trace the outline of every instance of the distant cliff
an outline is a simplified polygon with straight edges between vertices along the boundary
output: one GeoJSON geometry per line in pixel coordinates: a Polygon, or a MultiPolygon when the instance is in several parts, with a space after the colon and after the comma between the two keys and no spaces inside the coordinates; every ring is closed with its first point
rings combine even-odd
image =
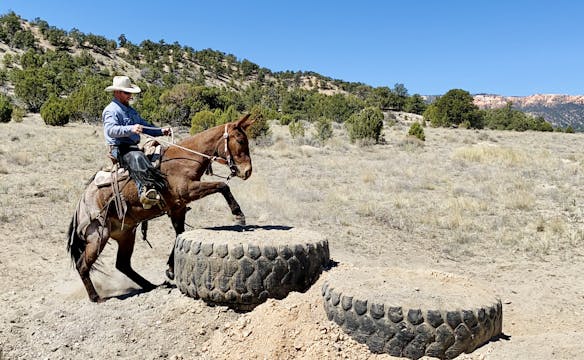
{"type": "Polygon", "coordinates": [[[517,96],[505,96],[486,94],[478,94],[474,96],[474,102],[479,108],[486,109],[499,108],[505,106],[507,102],[512,102],[514,108],[536,116],[541,116],[547,121],[556,127],[560,127],[564,128],[571,125],[575,130],[584,131],[584,95],[576,96],[548,94],[539,94],[521,97],[517,96]]]}

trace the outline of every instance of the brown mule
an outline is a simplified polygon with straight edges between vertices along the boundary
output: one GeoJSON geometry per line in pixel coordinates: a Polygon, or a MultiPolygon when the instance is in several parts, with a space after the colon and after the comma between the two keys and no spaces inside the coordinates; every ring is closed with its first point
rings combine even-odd
{"type": "MultiPolygon", "coordinates": [[[[176,235],[184,232],[185,219],[188,203],[215,193],[221,193],[226,200],[238,224],[245,225],[245,217],[226,182],[201,182],[201,178],[213,160],[228,165],[232,174],[245,180],[251,176],[252,170],[248,141],[245,131],[253,122],[248,114],[237,121],[212,128],[185,139],[177,144],[166,149],[161,160],[161,169],[168,183],[168,187],[161,194],[163,199],[162,206],[144,210],[140,202],[134,182],[129,182],[121,191],[128,207],[123,224],[116,215],[115,206],[110,206],[111,190],[107,188],[98,189],[94,184],[90,183],[77,207],[69,228],[67,248],[78,271],[91,301],[98,302],[104,301],[97,293],[89,275],[93,265],[110,238],[118,242],[116,268],[145,290],[154,289],[154,285],[134,271],[131,266],[131,258],[134,248],[136,229],[139,224],[167,213],[171,219],[176,235]]],[[[171,280],[174,276],[174,245],[168,260],[167,275],[171,280]]]]}

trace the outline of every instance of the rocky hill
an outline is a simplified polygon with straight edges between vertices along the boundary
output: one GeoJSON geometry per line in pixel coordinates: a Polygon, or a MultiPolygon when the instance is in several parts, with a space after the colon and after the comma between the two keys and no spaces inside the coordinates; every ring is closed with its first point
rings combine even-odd
{"type": "Polygon", "coordinates": [[[584,95],[576,96],[553,94],[539,94],[521,97],[517,96],[504,96],[488,94],[478,94],[474,96],[474,103],[481,108],[486,109],[499,108],[504,106],[509,102],[513,103],[513,108],[529,113],[536,116],[542,116],[549,122],[558,127],[564,127],[571,126],[575,129],[580,130],[584,130],[584,95]]]}
{"type": "MultiPolygon", "coordinates": [[[[28,50],[45,51],[64,51],[73,56],[88,56],[92,58],[97,71],[106,74],[128,74],[133,80],[159,85],[181,81],[185,81],[213,87],[220,87],[239,91],[253,84],[280,86],[289,89],[298,88],[315,91],[328,95],[354,92],[354,88],[365,87],[371,90],[372,86],[335,79],[309,71],[284,71],[276,72],[244,59],[239,59],[234,55],[211,49],[196,49],[176,43],[168,44],[161,40],[157,42],[145,40],[138,44],[134,44],[122,38],[123,34],[116,40],[108,39],[100,35],[87,34],[77,29],[66,31],[50,25],[44,20],[37,19],[30,21],[14,13],[0,15],[0,65],[0,69],[5,68],[21,67],[14,59],[25,54],[28,50]]],[[[11,88],[9,79],[5,79],[9,81],[0,82],[0,87],[11,88]]]]}
{"type": "MultiPolygon", "coordinates": [[[[78,30],[64,31],[38,19],[30,22],[13,13],[1,16],[0,31],[0,93],[14,94],[14,87],[7,70],[21,67],[17,59],[31,49],[42,52],[53,51],[62,51],[78,58],[90,58],[92,71],[109,76],[122,73],[130,75],[134,80],[161,86],[170,86],[175,83],[184,82],[222,88],[240,92],[250,88],[263,88],[265,93],[273,95],[283,90],[304,89],[328,95],[341,94],[352,94],[360,98],[366,98],[369,94],[375,97],[373,87],[365,84],[334,79],[314,72],[298,71],[275,72],[244,59],[239,59],[234,55],[211,49],[195,50],[190,47],[146,40],[139,44],[133,44],[121,36],[117,41],[92,34],[85,34],[78,30]]],[[[478,94],[473,96],[479,108],[492,108],[503,107],[510,101],[516,109],[541,117],[556,127],[564,128],[570,126],[579,131],[584,131],[584,96],[552,95],[533,95],[524,97],[478,94]]],[[[438,96],[424,96],[427,102],[433,101],[438,96]]],[[[390,95],[397,95],[395,91],[388,89],[390,95]]]]}

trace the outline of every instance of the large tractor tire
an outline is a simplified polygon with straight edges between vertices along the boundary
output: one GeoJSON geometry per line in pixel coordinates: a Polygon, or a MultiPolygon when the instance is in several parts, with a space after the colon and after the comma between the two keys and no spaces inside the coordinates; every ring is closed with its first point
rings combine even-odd
{"type": "Polygon", "coordinates": [[[330,262],[328,241],[318,233],[304,229],[277,227],[253,227],[249,226],[202,229],[185,232],[178,236],[175,247],[175,282],[180,291],[194,298],[198,298],[214,304],[224,305],[243,310],[249,310],[270,298],[282,299],[291,291],[304,292],[317,280],[322,270],[330,262]]]}
{"type": "Polygon", "coordinates": [[[336,268],[329,272],[329,277],[322,287],[325,311],[329,319],[335,322],[354,339],[367,345],[373,353],[387,353],[393,356],[417,359],[423,356],[452,359],[464,352],[469,353],[502,332],[502,302],[483,287],[465,278],[435,271],[417,271],[392,268],[336,268]]]}

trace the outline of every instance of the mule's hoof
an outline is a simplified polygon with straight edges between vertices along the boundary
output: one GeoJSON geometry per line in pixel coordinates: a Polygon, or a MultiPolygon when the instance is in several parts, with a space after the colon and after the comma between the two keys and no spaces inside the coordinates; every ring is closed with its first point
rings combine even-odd
{"type": "Polygon", "coordinates": [[[165,271],[166,277],[170,280],[174,280],[174,270],[169,268],[165,271]]]}
{"type": "Polygon", "coordinates": [[[149,284],[146,284],[142,287],[144,291],[151,291],[157,288],[157,286],[151,283],[147,283],[149,284]]]}
{"type": "Polygon", "coordinates": [[[102,303],[106,301],[107,300],[99,296],[94,296],[96,297],[90,297],[90,301],[96,303],[102,303]]]}
{"type": "Polygon", "coordinates": [[[235,219],[235,225],[241,226],[245,226],[246,224],[245,216],[236,216],[235,219]]]}

